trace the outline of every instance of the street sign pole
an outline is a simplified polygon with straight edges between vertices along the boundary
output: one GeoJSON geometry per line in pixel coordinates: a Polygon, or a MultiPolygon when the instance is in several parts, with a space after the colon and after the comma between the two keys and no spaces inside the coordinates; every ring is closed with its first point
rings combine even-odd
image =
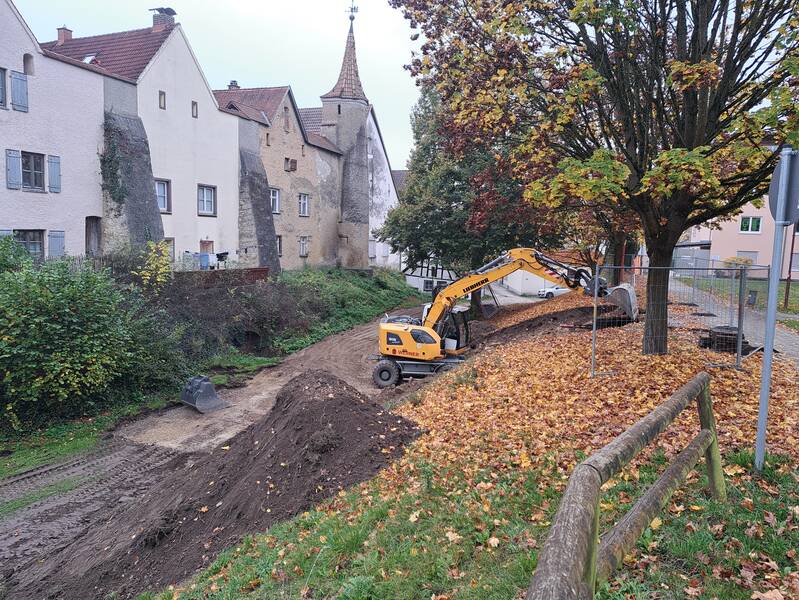
{"type": "Polygon", "coordinates": [[[769,271],[769,283],[767,305],[764,355],[760,391],[757,434],[755,449],[755,468],[758,472],[763,470],[765,458],[767,420],[776,326],[777,306],[779,293],[778,289],[782,267],[783,243],[785,227],[791,223],[786,220],[788,209],[789,181],[791,177],[792,167],[791,163],[797,152],[784,148],[781,153],[780,166],[775,176],[779,177],[776,190],[776,203],[772,203],[772,211],[775,221],[775,232],[773,244],[772,259],[769,271]]]}

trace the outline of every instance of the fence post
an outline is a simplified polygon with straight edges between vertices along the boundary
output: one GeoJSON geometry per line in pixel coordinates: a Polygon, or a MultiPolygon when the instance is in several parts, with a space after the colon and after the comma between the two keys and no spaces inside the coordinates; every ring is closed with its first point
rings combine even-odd
{"type": "Polygon", "coordinates": [[[698,409],[701,428],[709,430],[712,434],[712,441],[705,452],[705,459],[710,491],[712,496],[721,501],[726,501],[726,491],[715,421],[712,406],[712,400],[709,381],[703,388],[697,399],[698,409]]]}
{"type": "Polygon", "coordinates": [[[593,305],[592,328],[591,351],[591,370],[590,375],[593,379],[596,375],[596,366],[597,358],[596,354],[597,338],[598,298],[598,292],[600,271],[598,265],[596,265],[594,270],[593,293],[593,305]]]}
{"type": "Polygon", "coordinates": [[[742,346],[744,334],[745,297],[747,274],[747,267],[743,265],[740,269],[738,308],[737,336],[736,341],[736,368],[740,370],[742,365],[742,346]]]}

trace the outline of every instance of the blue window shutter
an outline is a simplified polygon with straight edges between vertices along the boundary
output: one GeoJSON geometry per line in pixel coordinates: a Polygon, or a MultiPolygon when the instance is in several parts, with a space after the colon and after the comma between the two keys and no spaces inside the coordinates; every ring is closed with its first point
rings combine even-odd
{"type": "Polygon", "coordinates": [[[12,71],[11,74],[11,101],[13,109],[22,112],[28,112],[28,85],[27,76],[23,73],[12,71]]]}
{"type": "Polygon", "coordinates": [[[8,189],[21,189],[22,185],[22,175],[21,152],[18,150],[6,149],[6,185],[8,189]]]}
{"type": "Polygon", "coordinates": [[[48,187],[50,192],[57,193],[61,192],[61,173],[60,156],[48,156],[48,187]]]}
{"type": "Polygon", "coordinates": [[[65,253],[65,231],[58,231],[52,230],[48,232],[48,257],[62,257],[65,253]]]}

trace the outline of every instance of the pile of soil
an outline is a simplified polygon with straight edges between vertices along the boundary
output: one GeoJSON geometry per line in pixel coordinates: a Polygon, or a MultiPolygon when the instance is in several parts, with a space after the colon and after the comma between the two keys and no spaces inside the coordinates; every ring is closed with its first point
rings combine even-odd
{"type": "Polygon", "coordinates": [[[293,379],[278,392],[274,408],[264,419],[232,438],[229,442],[181,470],[164,473],[165,479],[134,501],[121,502],[122,507],[103,516],[105,520],[53,556],[29,568],[12,581],[13,598],[102,598],[115,591],[120,599],[180,582],[211,562],[220,551],[237,543],[245,534],[262,531],[274,523],[292,517],[342,489],[369,478],[402,452],[402,448],[420,433],[414,423],[390,413],[342,381],[324,371],[308,371],[293,379]]]}

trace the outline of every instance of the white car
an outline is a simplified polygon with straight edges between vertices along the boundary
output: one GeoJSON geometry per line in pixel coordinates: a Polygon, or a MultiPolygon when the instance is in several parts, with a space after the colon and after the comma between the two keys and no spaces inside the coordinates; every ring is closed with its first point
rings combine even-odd
{"type": "Polygon", "coordinates": [[[541,298],[545,298],[549,299],[554,297],[572,291],[568,288],[556,285],[540,289],[537,295],[541,298]]]}

